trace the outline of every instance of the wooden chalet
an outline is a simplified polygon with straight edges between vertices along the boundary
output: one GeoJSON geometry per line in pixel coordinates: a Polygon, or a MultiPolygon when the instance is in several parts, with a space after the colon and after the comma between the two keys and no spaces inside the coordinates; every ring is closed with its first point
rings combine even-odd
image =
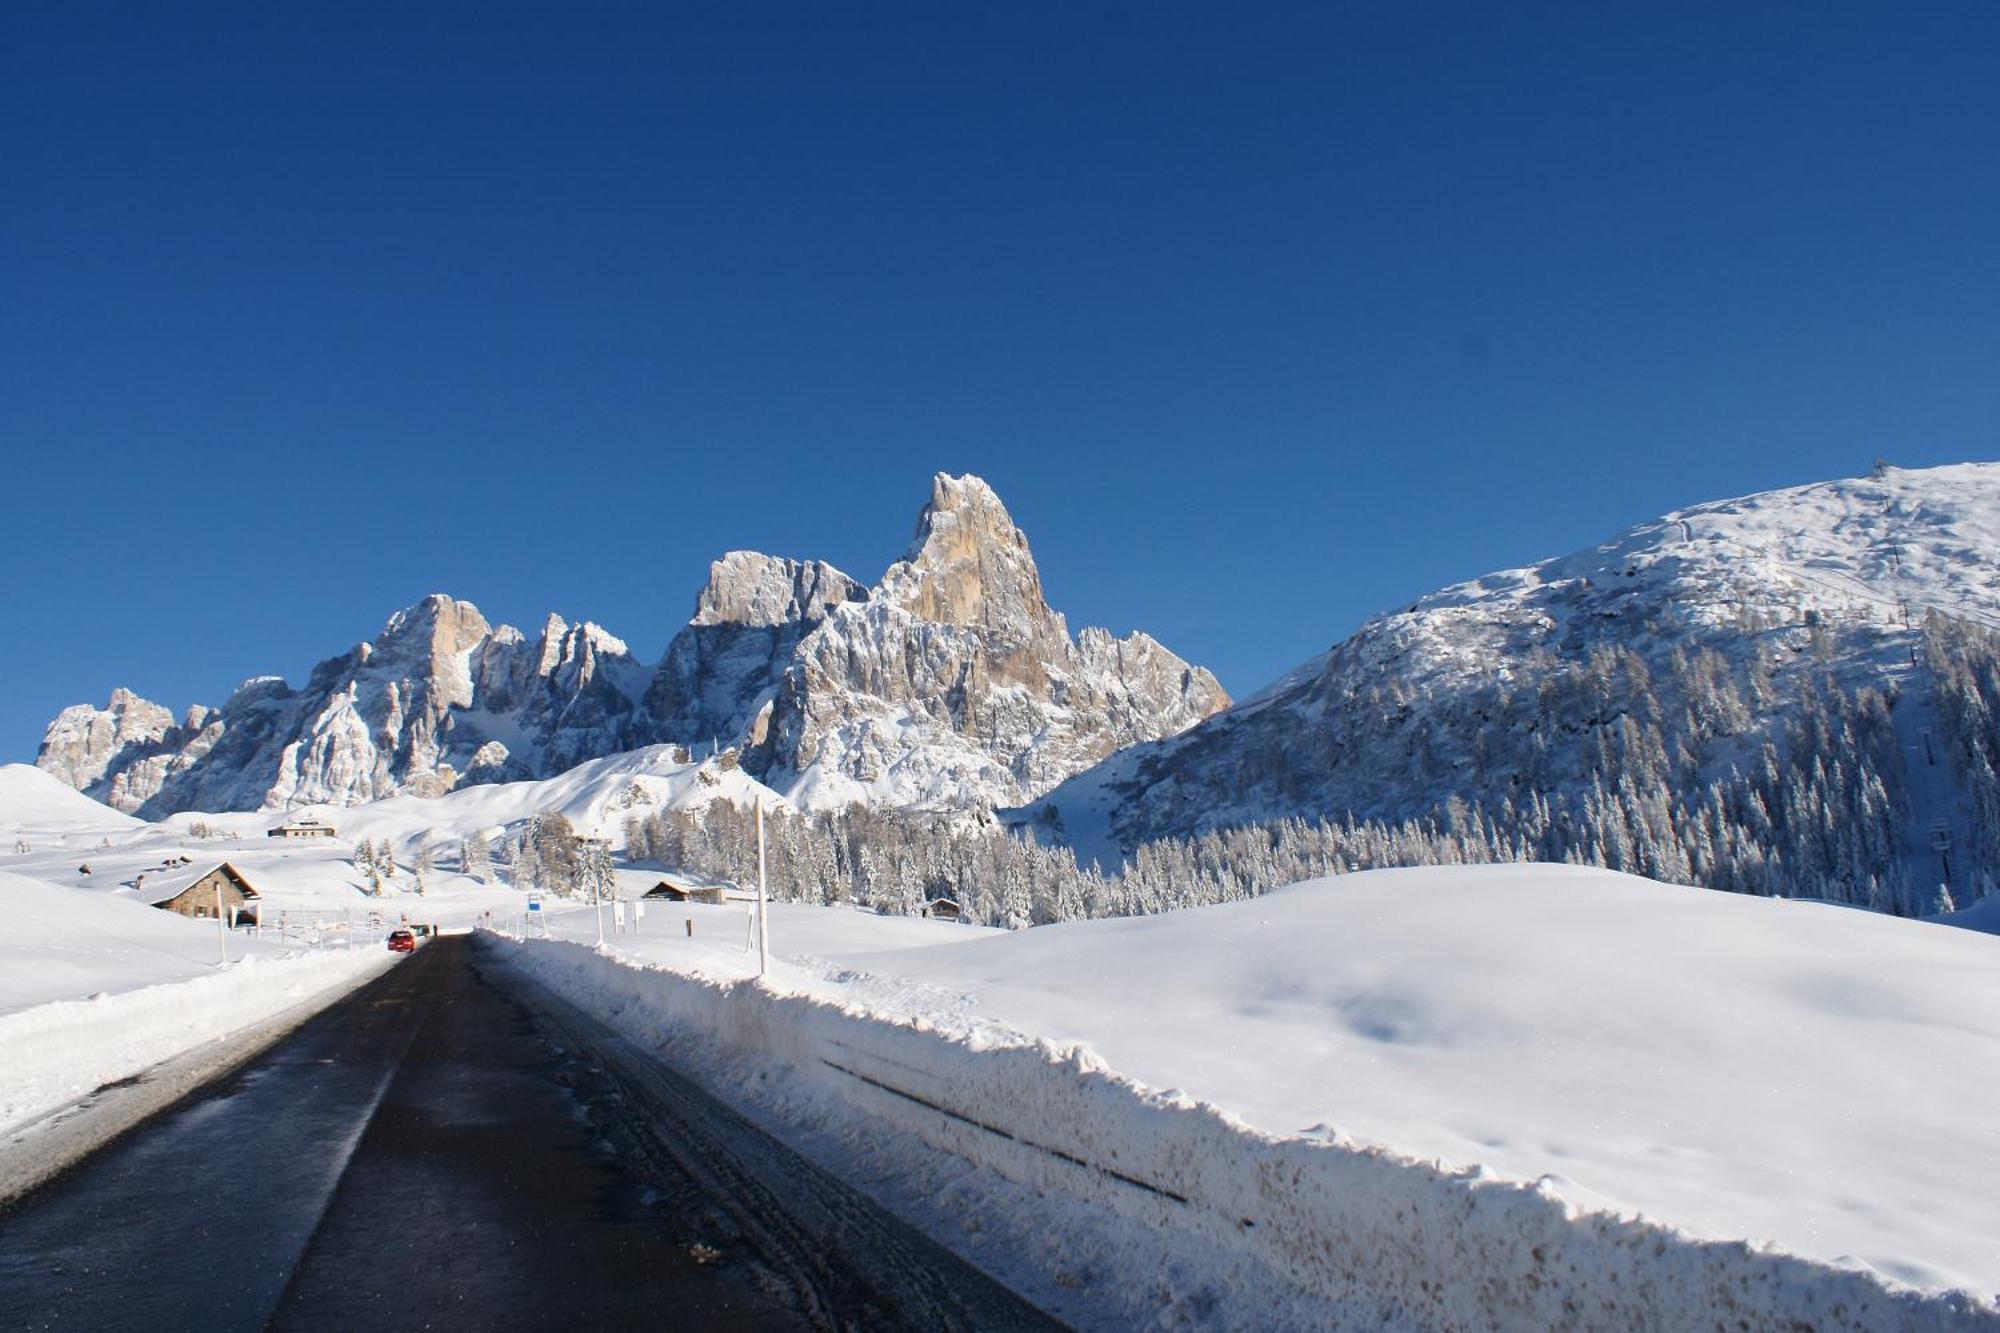
{"type": "Polygon", "coordinates": [[[742,889],[730,882],[676,871],[646,875],[642,891],[636,896],[655,901],[688,902],[717,905],[730,901],[742,901],[754,898],[754,892],[742,889]]]}

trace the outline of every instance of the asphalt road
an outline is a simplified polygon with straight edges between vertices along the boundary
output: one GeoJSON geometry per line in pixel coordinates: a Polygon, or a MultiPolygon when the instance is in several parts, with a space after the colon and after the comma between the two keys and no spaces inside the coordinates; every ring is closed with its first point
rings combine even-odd
{"type": "Polygon", "coordinates": [[[1056,1326],[985,1277],[808,1164],[674,1073],[540,990],[492,970],[469,938],[441,938],[327,1011],[263,1056],[181,1102],[0,1214],[0,1329],[529,1329],[1044,1328],[1056,1326]]]}

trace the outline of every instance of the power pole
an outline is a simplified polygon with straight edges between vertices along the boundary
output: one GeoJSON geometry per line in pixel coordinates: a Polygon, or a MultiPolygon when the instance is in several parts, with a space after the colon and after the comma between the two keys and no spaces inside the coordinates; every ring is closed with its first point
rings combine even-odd
{"type": "Polygon", "coordinates": [[[219,966],[226,967],[229,961],[227,944],[228,936],[228,928],[224,913],[225,909],[223,889],[219,879],[215,886],[216,909],[219,931],[219,939],[221,950],[221,960],[219,966]]]}

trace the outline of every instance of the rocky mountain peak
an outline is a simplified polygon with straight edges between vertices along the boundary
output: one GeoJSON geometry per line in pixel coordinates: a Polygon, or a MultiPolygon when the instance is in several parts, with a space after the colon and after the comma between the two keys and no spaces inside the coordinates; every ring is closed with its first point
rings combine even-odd
{"type": "Polygon", "coordinates": [[[903,559],[885,573],[877,594],[924,621],[1017,633],[1047,626],[1055,618],[1045,600],[1039,574],[1027,540],[991,487],[979,477],[936,474],[930,499],[920,513],[915,536],[903,559]]]}
{"type": "Polygon", "coordinates": [[[104,709],[79,704],[64,709],[46,730],[37,765],[80,791],[96,783],[122,758],[153,750],[176,729],[173,715],[169,710],[122,687],[113,690],[104,709]]]}
{"type": "Polygon", "coordinates": [[[720,625],[767,627],[822,619],[835,605],[867,598],[867,590],[843,573],[824,561],[799,561],[748,551],[731,551],[711,564],[708,580],[699,595],[691,624],[699,626],[720,625]]]}
{"type": "Polygon", "coordinates": [[[491,633],[491,627],[473,604],[456,600],[444,594],[432,593],[414,605],[394,613],[374,643],[378,651],[414,652],[418,656],[437,660],[469,652],[491,633]]]}
{"type": "Polygon", "coordinates": [[[402,792],[437,794],[465,782],[548,776],[577,763],[655,742],[737,748],[748,771],[777,775],[808,802],[973,805],[1031,797],[1125,743],[1175,734],[1228,702],[1212,677],[1140,635],[1120,640],[1098,630],[1072,641],[1062,617],[1049,609],[1027,540],[991,488],[975,476],[935,476],[910,548],[871,591],[829,564],[734,550],[713,562],[690,619],[652,669],[600,627],[551,614],[536,632],[491,625],[473,605],[436,593],[392,615],[378,636],[318,665],[301,688],[274,677],[250,682],[219,710],[195,709],[180,726],[167,711],[121,691],[106,709],[72,708],[53,724],[38,764],[91,794],[151,817],[171,812],[358,803],[402,792]]]}

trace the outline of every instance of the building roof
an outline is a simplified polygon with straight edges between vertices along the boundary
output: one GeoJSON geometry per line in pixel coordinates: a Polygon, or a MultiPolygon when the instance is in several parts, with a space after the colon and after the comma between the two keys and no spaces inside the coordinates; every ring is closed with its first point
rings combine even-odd
{"type": "Polygon", "coordinates": [[[726,897],[753,897],[755,890],[746,890],[729,881],[679,870],[652,870],[627,868],[613,871],[617,897],[626,900],[641,898],[664,882],[686,891],[719,891],[726,897]]]}
{"type": "Polygon", "coordinates": [[[330,833],[334,831],[333,826],[315,815],[307,814],[294,819],[285,821],[273,826],[269,831],[273,833],[291,829],[310,829],[316,831],[323,830],[330,833]]]}
{"type": "Polygon", "coordinates": [[[228,861],[200,863],[166,870],[150,870],[142,872],[144,883],[129,895],[136,901],[156,905],[173,899],[216,870],[223,870],[246,896],[253,898],[261,896],[246,878],[228,861]]]}

